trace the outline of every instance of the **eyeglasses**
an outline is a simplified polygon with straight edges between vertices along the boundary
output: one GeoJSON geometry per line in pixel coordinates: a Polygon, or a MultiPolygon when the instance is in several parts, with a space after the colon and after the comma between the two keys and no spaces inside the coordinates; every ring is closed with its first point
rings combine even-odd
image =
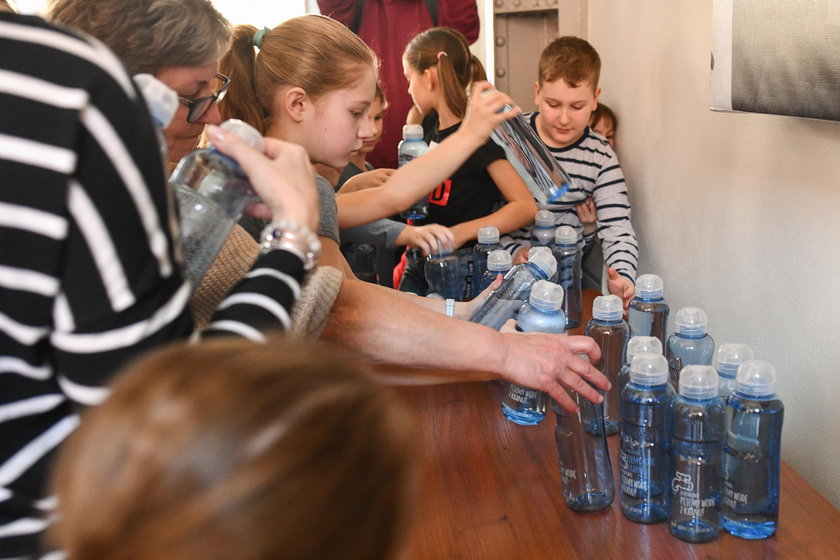
{"type": "Polygon", "coordinates": [[[179,102],[188,108],[187,122],[192,123],[196,122],[202,118],[210,108],[214,102],[218,102],[223,99],[230,84],[230,78],[222,74],[218,73],[214,76],[217,82],[215,91],[212,94],[192,100],[183,97],[179,97],[179,102]]]}

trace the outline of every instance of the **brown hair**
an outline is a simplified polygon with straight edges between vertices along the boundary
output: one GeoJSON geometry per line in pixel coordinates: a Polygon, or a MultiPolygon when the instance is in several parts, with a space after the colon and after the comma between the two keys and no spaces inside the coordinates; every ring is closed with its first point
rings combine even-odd
{"type": "Polygon", "coordinates": [[[54,543],[67,551],[67,560],[136,559],[377,559],[393,558],[404,539],[416,476],[415,439],[405,410],[397,405],[389,391],[347,357],[317,342],[276,338],[263,345],[239,339],[220,339],[195,345],[176,344],[139,361],[119,377],[107,402],[88,411],[60,454],[54,481],[61,516],[51,532],[54,543]]]}
{"type": "Polygon", "coordinates": [[[594,127],[599,123],[602,118],[608,118],[613,124],[613,130],[617,129],[618,125],[618,121],[616,116],[612,109],[599,101],[597,107],[591,114],[589,126],[594,127]]]}
{"type": "Polygon", "coordinates": [[[0,0],[0,12],[10,12],[15,13],[16,11],[15,7],[6,0],[0,0]]]}
{"type": "Polygon", "coordinates": [[[598,53],[586,40],[572,36],[565,36],[556,39],[544,48],[540,56],[538,70],[539,85],[561,79],[572,87],[577,87],[584,82],[588,82],[594,91],[598,85],[601,63],[598,53]]]}
{"type": "Polygon", "coordinates": [[[421,73],[432,67],[436,68],[446,104],[455,115],[461,118],[465,115],[468,102],[467,91],[471,82],[486,79],[486,72],[479,60],[470,52],[466,37],[457,30],[441,27],[426,30],[413,38],[408,44],[402,56],[409,66],[421,73]]]}
{"type": "Polygon", "coordinates": [[[51,0],[47,14],[49,19],[57,23],[77,28],[101,40],[126,64],[132,74],[141,73],[155,74],[163,68],[177,66],[199,66],[215,62],[227,51],[231,32],[229,22],[206,0],[51,0]]]}
{"type": "Polygon", "coordinates": [[[372,50],[356,35],[339,22],[321,15],[307,15],[290,19],[265,33],[256,49],[253,43],[257,29],[250,25],[240,25],[235,28],[231,49],[221,60],[221,72],[230,76],[232,81],[224,104],[220,106],[223,119],[234,117],[245,121],[265,133],[271,121],[274,95],[283,85],[301,87],[311,99],[316,99],[326,93],[353,86],[359,78],[359,69],[368,65],[376,69],[378,62],[372,50]]]}

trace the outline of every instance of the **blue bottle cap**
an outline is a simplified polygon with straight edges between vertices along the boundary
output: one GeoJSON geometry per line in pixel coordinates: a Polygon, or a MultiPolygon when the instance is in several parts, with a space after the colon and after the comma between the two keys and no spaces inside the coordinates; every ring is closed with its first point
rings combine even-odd
{"type": "Polygon", "coordinates": [[[576,245],[578,237],[575,229],[570,226],[559,226],[555,232],[555,245],[576,245]]]}
{"type": "Polygon", "coordinates": [[[719,375],[726,378],[735,379],[739,366],[744,362],[754,358],[754,353],[751,347],[745,344],[735,343],[724,343],[717,349],[714,361],[714,365],[719,375]]]}
{"type": "Polygon", "coordinates": [[[593,310],[592,314],[595,319],[606,321],[617,321],[622,319],[624,309],[622,299],[615,295],[604,295],[596,297],[593,303],[593,310]]]}
{"type": "Polygon", "coordinates": [[[681,371],[679,377],[679,394],[687,398],[699,400],[712,398],[718,395],[718,384],[719,382],[717,372],[712,366],[698,365],[686,365],[681,371]]]}
{"type": "Polygon", "coordinates": [[[635,283],[637,297],[644,299],[658,299],[663,297],[663,281],[659,276],[652,274],[646,274],[638,277],[635,283]]]}
{"type": "Polygon", "coordinates": [[[643,353],[662,354],[663,349],[661,341],[657,337],[636,335],[632,337],[629,341],[626,348],[627,362],[629,363],[634,356],[643,353]]]}
{"type": "Polygon", "coordinates": [[[668,364],[666,359],[662,354],[640,353],[633,357],[630,363],[630,375],[631,381],[640,385],[651,386],[660,385],[668,382],[669,373],[668,364]]]}
{"type": "Polygon", "coordinates": [[[675,324],[677,333],[692,336],[701,336],[706,333],[707,321],[707,314],[701,308],[695,307],[686,307],[681,309],[676,313],[675,324]]]}
{"type": "Polygon", "coordinates": [[[763,360],[757,359],[751,359],[746,361],[739,366],[736,381],[736,391],[748,397],[767,397],[774,394],[777,374],[775,368],[769,363],[763,360]]]}

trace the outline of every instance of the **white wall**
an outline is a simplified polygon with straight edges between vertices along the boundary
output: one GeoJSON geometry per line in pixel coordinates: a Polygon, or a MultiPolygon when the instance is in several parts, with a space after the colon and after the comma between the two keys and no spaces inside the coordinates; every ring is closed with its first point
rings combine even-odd
{"type": "Polygon", "coordinates": [[[840,507],[840,332],[840,123],[768,115],[719,113],[708,110],[712,1],[645,0],[640,2],[590,2],[590,40],[602,56],[602,99],[619,114],[618,151],[631,193],[633,217],[641,248],[640,272],[661,275],[673,315],[680,306],[695,305],[707,310],[710,332],[717,342],[744,342],[753,346],[757,356],[774,364],[779,374],[778,390],[786,409],[782,448],[784,458],[828,499],[840,507]]]}

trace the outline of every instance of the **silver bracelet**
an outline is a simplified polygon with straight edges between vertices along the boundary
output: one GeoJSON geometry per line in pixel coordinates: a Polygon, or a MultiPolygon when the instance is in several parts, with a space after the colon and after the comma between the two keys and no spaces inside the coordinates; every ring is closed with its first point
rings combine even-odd
{"type": "Polygon", "coordinates": [[[454,317],[455,305],[455,300],[451,298],[447,298],[445,301],[445,315],[448,317],[454,317]]]}
{"type": "Polygon", "coordinates": [[[300,257],[304,264],[304,270],[311,270],[315,265],[321,252],[321,244],[317,236],[307,228],[295,222],[284,219],[278,219],[266,226],[262,233],[261,252],[264,254],[276,249],[282,249],[293,253],[300,257]]]}

